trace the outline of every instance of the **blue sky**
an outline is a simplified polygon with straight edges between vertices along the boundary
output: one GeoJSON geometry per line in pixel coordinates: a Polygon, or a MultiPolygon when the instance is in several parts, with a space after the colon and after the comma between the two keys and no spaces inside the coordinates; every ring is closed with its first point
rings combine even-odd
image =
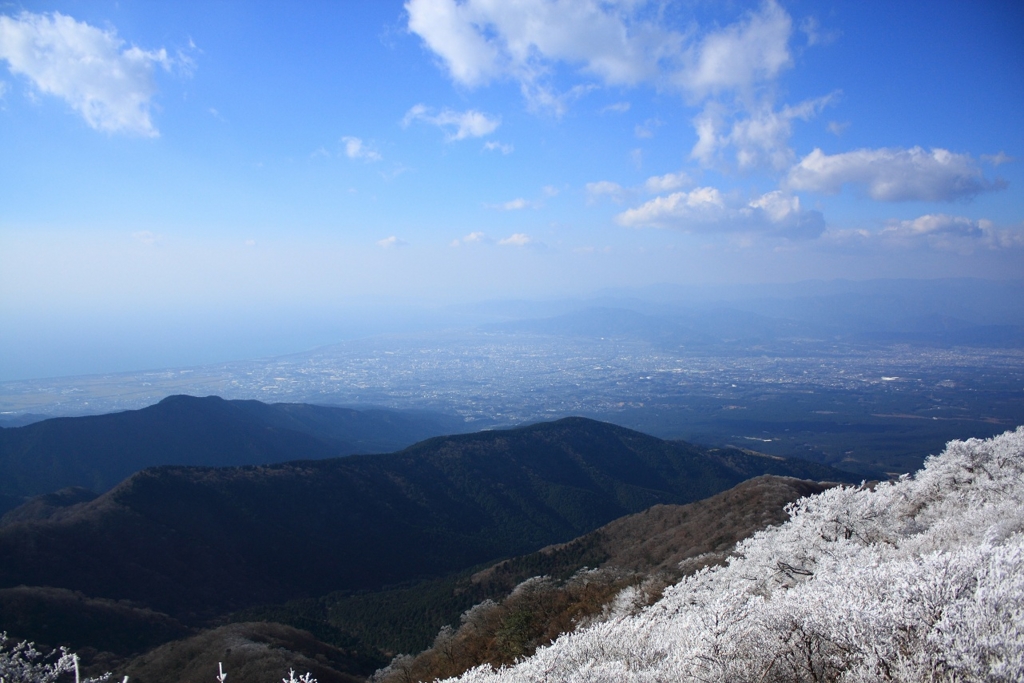
{"type": "Polygon", "coordinates": [[[1024,278],[1024,10],[1019,3],[716,2],[424,0],[363,3],[121,2],[0,3],[0,321],[0,379],[242,356],[327,342],[345,326],[325,319],[491,298],[576,296],[605,287],[674,283],[786,282],[809,278],[942,277],[1024,278]]]}

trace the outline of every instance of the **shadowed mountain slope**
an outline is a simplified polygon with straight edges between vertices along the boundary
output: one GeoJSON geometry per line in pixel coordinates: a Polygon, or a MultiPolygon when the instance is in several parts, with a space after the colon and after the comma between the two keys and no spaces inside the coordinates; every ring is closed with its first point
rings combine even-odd
{"type": "MultiPolygon", "coordinates": [[[[434,633],[424,633],[420,643],[433,642],[435,646],[391,666],[381,683],[397,683],[404,680],[431,680],[453,676],[486,663],[496,668],[533,653],[537,647],[594,619],[608,618],[614,610],[632,611],[655,600],[666,586],[707,565],[721,563],[737,542],[760,530],[787,520],[786,505],[804,496],[824,491],[830,484],[767,475],[751,479],[715,496],[687,505],[657,505],[642,512],[623,517],[572,541],[501,562],[457,583],[453,592],[474,595],[478,604],[462,616],[460,628],[452,630],[436,624],[434,633]]],[[[376,644],[383,649],[395,649],[388,632],[382,631],[376,644]]],[[[333,617],[336,626],[345,627],[336,607],[333,617]]],[[[456,615],[449,613],[447,623],[453,623],[456,615]]]]}
{"type": "Polygon", "coordinates": [[[376,410],[358,410],[302,404],[267,404],[256,401],[224,400],[217,397],[171,396],[152,406],[138,410],[94,416],[49,419],[22,427],[0,429],[0,496],[2,514],[18,498],[38,495],[74,486],[102,493],[140,469],[159,465],[242,466],[303,459],[323,459],[353,454],[392,451],[432,436],[459,431],[460,420],[435,414],[376,410]]]}
{"type": "Polygon", "coordinates": [[[712,495],[755,475],[773,473],[820,480],[852,480],[847,474],[809,462],[760,457],[729,449],[702,449],[580,417],[521,428],[431,439],[394,454],[232,468],[162,467],[143,470],[97,499],[54,510],[49,519],[15,522],[0,528],[0,586],[43,585],[78,590],[91,597],[129,599],[189,623],[231,609],[317,595],[340,589],[368,589],[445,573],[571,539],[623,515],[661,503],[685,503],[712,495]]]}

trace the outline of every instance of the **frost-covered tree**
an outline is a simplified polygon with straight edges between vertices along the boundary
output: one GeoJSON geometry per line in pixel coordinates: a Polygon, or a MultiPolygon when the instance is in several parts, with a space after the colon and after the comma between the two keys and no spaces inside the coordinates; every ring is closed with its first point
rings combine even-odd
{"type": "Polygon", "coordinates": [[[97,678],[80,679],[77,656],[63,647],[47,655],[37,650],[34,643],[26,641],[16,641],[9,639],[6,632],[0,632],[0,683],[55,683],[59,681],[73,680],[77,683],[101,683],[111,678],[109,673],[97,678]]]}
{"type": "Polygon", "coordinates": [[[566,635],[513,666],[496,670],[480,666],[457,679],[465,682],[584,681],[727,681],[758,683],[777,681],[1024,681],[1024,427],[991,439],[950,442],[943,454],[928,459],[919,473],[875,486],[835,488],[792,504],[788,523],[761,532],[741,543],[726,566],[705,569],[666,590],[661,600],[638,614],[613,612],[610,619],[566,635]]]}

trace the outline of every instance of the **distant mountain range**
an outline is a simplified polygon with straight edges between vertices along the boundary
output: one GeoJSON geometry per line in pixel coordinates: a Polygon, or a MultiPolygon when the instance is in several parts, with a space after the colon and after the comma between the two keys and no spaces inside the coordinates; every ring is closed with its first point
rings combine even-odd
{"type": "Polygon", "coordinates": [[[436,413],[375,409],[363,410],[290,403],[269,404],[250,400],[224,400],[215,396],[203,397],[171,396],[148,408],[94,416],[49,419],[16,428],[0,428],[0,515],[29,498],[68,487],[81,487],[101,494],[140,469],[161,465],[195,465],[213,467],[264,464],[302,459],[323,459],[359,453],[391,452],[433,436],[465,431],[460,419],[436,413]]]}
{"type": "Polygon", "coordinates": [[[965,280],[931,281],[874,281],[866,283],[831,283],[819,290],[810,282],[802,293],[788,288],[771,295],[773,288],[766,288],[763,296],[753,296],[753,292],[703,300],[654,301],[608,296],[547,317],[526,317],[483,325],[484,330],[595,338],[631,339],[673,349],[685,347],[719,352],[748,349],[755,345],[792,341],[839,341],[861,344],[919,344],[942,347],[958,346],[1018,348],[1024,345],[1024,284],[965,280]]]}

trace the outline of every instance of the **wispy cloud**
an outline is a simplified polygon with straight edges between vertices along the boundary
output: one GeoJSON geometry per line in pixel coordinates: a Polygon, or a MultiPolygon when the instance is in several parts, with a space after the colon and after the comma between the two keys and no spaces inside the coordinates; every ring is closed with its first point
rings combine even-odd
{"type": "Polygon", "coordinates": [[[508,237],[498,241],[498,245],[501,246],[523,247],[534,244],[534,239],[523,233],[514,233],[508,237]]]}
{"type": "Polygon", "coordinates": [[[486,151],[497,151],[504,155],[508,155],[514,151],[514,147],[512,144],[508,144],[495,141],[488,141],[484,143],[483,148],[486,151]]]}
{"type": "Polygon", "coordinates": [[[457,247],[462,245],[483,244],[493,243],[492,239],[487,237],[482,231],[474,231],[459,239],[454,239],[450,244],[450,246],[457,247]]]}
{"type": "Polygon", "coordinates": [[[644,184],[644,188],[648,193],[655,194],[673,191],[692,184],[691,178],[684,172],[670,173],[659,176],[653,176],[648,178],[644,184]]]}
{"type": "Polygon", "coordinates": [[[631,103],[627,101],[621,101],[606,106],[601,109],[599,113],[627,113],[631,108],[631,103]]]}
{"type": "Polygon", "coordinates": [[[360,159],[372,162],[381,161],[383,158],[380,153],[371,147],[367,146],[361,138],[350,136],[340,138],[344,145],[344,153],[350,159],[360,159]]]}
{"type": "Polygon", "coordinates": [[[512,200],[496,204],[484,204],[488,208],[506,211],[514,211],[529,208],[537,208],[536,204],[523,198],[517,198],[512,200]]]}
{"type": "MultiPolygon", "coordinates": [[[[999,151],[998,153],[993,155],[983,154],[980,158],[993,166],[998,166],[1015,161],[1015,159],[1007,154],[1003,151],[999,151]]],[[[1,90],[0,94],[2,94],[1,90]]]]}
{"type": "Polygon", "coordinates": [[[651,118],[653,119],[648,119],[642,124],[637,124],[634,128],[634,133],[637,138],[644,139],[652,138],[656,129],[663,124],[660,120],[651,118]]]}
{"type": "Polygon", "coordinates": [[[57,12],[46,14],[23,12],[14,17],[0,15],[0,59],[5,60],[12,74],[26,77],[39,92],[61,98],[83,117],[90,127],[102,131],[156,137],[159,133],[151,118],[151,101],[156,92],[153,76],[154,65],[170,71],[177,64],[187,73],[195,66],[187,56],[170,57],[166,49],[146,50],[133,45],[128,48],[114,29],[100,29],[57,12]]]}
{"type": "Polygon", "coordinates": [[[402,120],[402,126],[406,127],[415,121],[422,121],[440,127],[446,131],[446,137],[449,142],[471,138],[483,137],[495,131],[500,125],[501,119],[472,109],[460,112],[446,108],[435,114],[432,109],[422,104],[416,104],[405,115],[402,120]]]}
{"type": "Polygon", "coordinates": [[[834,135],[838,137],[843,135],[850,125],[850,122],[844,122],[830,121],[827,125],[827,130],[834,135]]]}
{"type": "Polygon", "coordinates": [[[377,246],[386,249],[390,249],[405,246],[409,243],[393,235],[376,242],[377,246]]]}
{"type": "Polygon", "coordinates": [[[623,201],[628,194],[627,190],[619,184],[611,181],[602,180],[585,184],[585,189],[588,196],[588,203],[593,203],[604,197],[608,197],[613,201],[618,203],[623,201]]]}

